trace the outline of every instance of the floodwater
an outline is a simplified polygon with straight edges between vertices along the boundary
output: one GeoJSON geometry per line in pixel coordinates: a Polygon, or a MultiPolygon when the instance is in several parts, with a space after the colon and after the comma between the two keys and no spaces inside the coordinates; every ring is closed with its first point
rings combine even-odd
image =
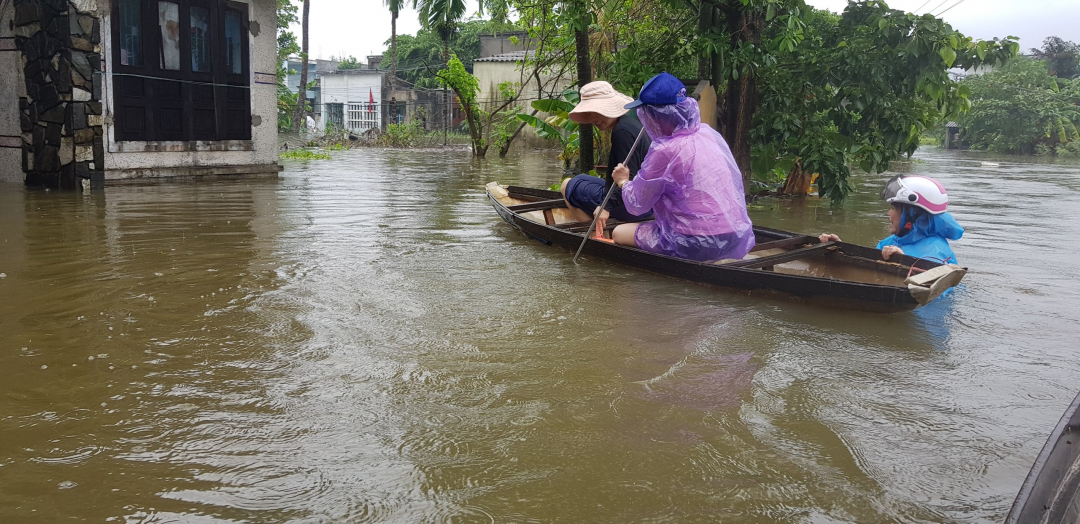
{"type": "MultiPolygon", "coordinates": [[[[288,164],[279,178],[111,187],[97,196],[0,187],[0,522],[810,522],[1001,522],[1049,432],[1080,387],[1080,259],[1076,255],[1080,209],[1080,168],[931,150],[899,168],[936,177],[949,189],[953,213],[969,231],[954,249],[970,271],[961,289],[923,311],[885,315],[816,307],[787,300],[724,291],[591,260],[575,266],[572,253],[532,241],[498,219],[483,195],[488,181],[542,187],[558,180],[553,156],[534,152],[476,163],[464,152],[365,150],[336,153],[332,161],[288,164]]],[[[888,174],[857,176],[858,193],[840,210],[814,199],[766,200],[752,206],[755,223],[810,233],[835,232],[848,241],[874,243],[887,231],[886,206],[874,198],[888,174]]]]}

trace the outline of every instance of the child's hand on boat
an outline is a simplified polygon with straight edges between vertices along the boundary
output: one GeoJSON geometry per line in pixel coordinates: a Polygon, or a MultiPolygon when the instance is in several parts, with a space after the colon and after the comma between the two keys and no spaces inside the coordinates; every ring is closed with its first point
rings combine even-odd
{"type": "Polygon", "coordinates": [[[885,246],[882,250],[882,255],[883,259],[888,260],[892,255],[897,254],[903,255],[904,254],[903,250],[899,247],[890,245],[891,246],[885,246]]]}
{"type": "Polygon", "coordinates": [[[841,240],[836,234],[830,234],[824,233],[819,236],[819,242],[823,243],[831,241],[836,242],[841,242],[841,240]]]}

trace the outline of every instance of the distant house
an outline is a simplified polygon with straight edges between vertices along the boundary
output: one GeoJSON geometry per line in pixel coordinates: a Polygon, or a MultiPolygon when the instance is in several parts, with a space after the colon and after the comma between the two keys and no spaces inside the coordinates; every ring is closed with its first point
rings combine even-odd
{"type": "Polygon", "coordinates": [[[363,69],[340,70],[324,74],[320,77],[321,91],[322,113],[324,117],[319,125],[324,129],[333,125],[355,133],[362,133],[372,131],[379,132],[383,125],[383,82],[384,72],[376,69],[362,68],[363,69]]]}
{"type": "Polygon", "coordinates": [[[277,173],[276,112],[276,2],[272,0],[67,0],[0,0],[0,179],[56,188],[102,187],[105,183],[137,178],[231,174],[277,173]]]}
{"type": "MultiPolygon", "coordinates": [[[[477,78],[479,90],[478,101],[485,111],[495,111],[505,101],[501,94],[500,85],[504,83],[514,85],[521,95],[519,104],[525,112],[531,112],[530,101],[557,96],[564,89],[572,85],[572,79],[569,74],[560,76],[547,73],[541,75],[539,81],[531,75],[529,70],[522,70],[527,58],[531,56],[532,51],[521,49],[483,57],[484,50],[503,50],[520,45],[513,42],[510,38],[519,34],[513,33],[500,35],[504,45],[496,45],[495,41],[488,41],[486,47],[482,39],[482,56],[473,62],[473,75],[477,78]]],[[[526,144],[537,147],[544,147],[552,145],[531,132],[524,135],[526,144]]],[[[542,118],[547,115],[542,113],[537,115],[542,118]]]]}
{"type": "MultiPolygon", "coordinates": [[[[510,52],[478,58],[473,63],[473,75],[477,78],[479,90],[477,99],[486,109],[490,109],[501,101],[499,85],[503,83],[520,84],[522,80],[521,64],[526,58],[527,51],[514,51],[510,52]]],[[[531,91],[535,94],[535,85],[531,91]]]]}
{"type": "Polygon", "coordinates": [[[336,126],[355,133],[385,132],[389,124],[417,124],[427,131],[443,130],[448,124],[452,127],[460,126],[464,120],[464,116],[452,91],[437,89],[417,89],[400,80],[395,89],[391,88],[389,71],[381,67],[382,55],[369,55],[364,68],[333,71],[319,74],[320,98],[315,111],[324,115],[318,122],[319,127],[324,130],[336,126]]]}

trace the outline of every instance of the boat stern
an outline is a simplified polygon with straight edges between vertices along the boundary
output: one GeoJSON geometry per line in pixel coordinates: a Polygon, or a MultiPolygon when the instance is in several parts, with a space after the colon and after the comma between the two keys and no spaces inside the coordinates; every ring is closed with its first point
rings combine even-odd
{"type": "Polygon", "coordinates": [[[905,280],[910,294],[918,303],[920,307],[926,305],[938,297],[947,290],[957,285],[966,274],[967,268],[951,264],[944,264],[937,267],[909,277],[905,280]]]}

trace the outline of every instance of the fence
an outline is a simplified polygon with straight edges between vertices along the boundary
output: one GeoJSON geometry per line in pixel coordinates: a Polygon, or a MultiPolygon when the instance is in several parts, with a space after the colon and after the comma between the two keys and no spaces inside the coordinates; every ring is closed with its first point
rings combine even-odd
{"type": "Polygon", "coordinates": [[[379,127],[379,116],[378,109],[375,104],[367,103],[349,103],[346,127],[351,131],[363,132],[371,129],[375,129],[379,127]]]}

